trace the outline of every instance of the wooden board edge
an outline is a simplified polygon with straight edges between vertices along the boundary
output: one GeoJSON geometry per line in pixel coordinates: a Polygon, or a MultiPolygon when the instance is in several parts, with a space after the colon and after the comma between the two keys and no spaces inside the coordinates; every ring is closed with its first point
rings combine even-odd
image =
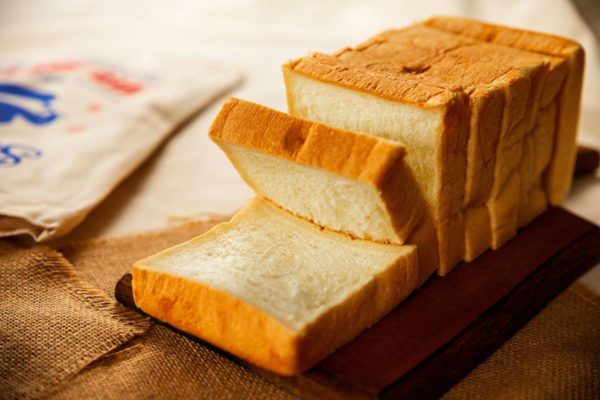
{"type": "Polygon", "coordinates": [[[488,311],[464,330],[462,334],[455,338],[402,378],[390,385],[379,396],[385,399],[399,398],[406,399],[437,399],[451,388],[521,329],[554,299],[586,272],[596,265],[600,258],[600,228],[594,225],[585,234],[550,258],[488,311]],[[537,290],[541,285],[547,290],[537,290]],[[453,365],[448,365],[449,359],[453,360],[453,365]]]}
{"type": "Polygon", "coordinates": [[[583,146],[578,146],[574,174],[576,176],[584,175],[593,173],[600,165],[600,152],[594,148],[583,146]]]}

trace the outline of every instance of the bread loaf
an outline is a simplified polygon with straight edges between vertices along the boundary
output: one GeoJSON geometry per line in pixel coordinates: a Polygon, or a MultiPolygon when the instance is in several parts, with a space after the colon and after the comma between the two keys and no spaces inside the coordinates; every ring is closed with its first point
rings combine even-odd
{"type": "MultiPolygon", "coordinates": [[[[427,21],[422,25],[385,32],[354,48],[344,49],[331,56],[316,53],[284,65],[284,71],[290,112],[302,117],[399,141],[409,149],[407,158],[433,212],[440,241],[440,274],[444,274],[463,258],[470,261],[489,247],[497,248],[516,234],[517,228],[545,209],[546,201],[541,192],[540,173],[531,165],[546,161],[547,148],[555,140],[546,136],[534,138],[534,131],[539,133],[537,114],[548,110],[561,89],[566,72],[566,63],[559,57],[497,43],[491,43],[447,29],[427,21]],[[454,199],[451,215],[464,224],[464,238],[463,249],[453,239],[460,235],[441,217],[448,214],[438,209],[448,203],[446,197],[462,184],[458,175],[440,184],[445,189],[436,195],[426,189],[435,187],[436,176],[426,169],[442,170],[448,160],[432,158],[436,152],[449,153],[448,149],[440,148],[432,129],[427,128],[428,115],[413,113],[415,106],[423,111],[430,109],[426,96],[418,97],[414,93],[436,93],[434,88],[469,97],[468,112],[460,117],[468,120],[466,139],[459,141],[451,133],[441,130],[442,137],[465,145],[457,149],[457,154],[464,154],[466,169],[462,206],[459,212],[454,199]]],[[[457,174],[461,172],[462,164],[453,162],[457,174]]]]}

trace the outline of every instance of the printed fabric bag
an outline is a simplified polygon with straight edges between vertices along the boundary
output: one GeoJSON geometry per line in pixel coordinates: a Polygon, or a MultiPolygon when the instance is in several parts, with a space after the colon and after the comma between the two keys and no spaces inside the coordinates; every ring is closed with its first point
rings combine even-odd
{"type": "Polygon", "coordinates": [[[0,65],[0,237],[27,233],[38,242],[68,233],[124,178],[134,170],[180,124],[238,80],[238,74],[217,65],[196,65],[192,68],[163,64],[158,68],[133,68],[100,61],[69,60],[25,65],[16,63],[0,65]]]}

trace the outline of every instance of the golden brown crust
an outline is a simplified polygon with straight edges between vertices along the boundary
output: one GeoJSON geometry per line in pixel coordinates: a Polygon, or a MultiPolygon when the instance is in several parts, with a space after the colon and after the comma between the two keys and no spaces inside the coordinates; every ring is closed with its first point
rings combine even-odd
{"type": "Polygon", "coordinates": [[[521,174],[521,185],[520,204],[518,226],[521,227],[527,224],[534,218],[546,210],[548,202],[547,197],[543,189],[543,175],[549,164],[552,153],[554,141],[554,132],[556,131],[557,113],[557,99],[545,108],[539,111],[536,126],[524,142],[520,168],[521,174]]]}
{"type": "Polygon", "coordinates": [[[554,57],[549,57],[548,71],[540,98],[540,108],[545,108],[559,95],[562,89],[569,72],[569,64],[566,58],[556,56],[554,57]]]}
{"type": "Polygon", "coordinates": [[[502,131],[497,152],[497,164],[495,170],[494,181],[487,209],[491,211],[490,219],[492,224],[491,230],[492,236],[491,248],[497,249],[516,235],[518,227],[518,216],[521,203],[520,190],[522,174],[520,163],[525,142],[531,134],[536,122],[539,109],[540,99],[544,89],[544,85],[547,75],[547,63],[543,68],[529,71],[529,85],[516,86],[514,91],[507,99],[508,118],[512,114],[522,113],[523,117],[503,121],[502,131]]]}
{"type": "Polygon", "coordinates": [[[227,142],[247,147],[281,157],[301,164],[319,168],[352,179],[371,184],[377,187],[383,185],[394,166],[402,162],[405,152],[403,147],[395,143],[363,134],[332,128],[319,123],[300,119],[250,102],[235,98],[231,98],[226,101],[210,129],[209,136],[217,142],[227,142]]]}
{"type": "Polygon", "coordinates": [[[290,65],[294,62],[291,62],[286,64],[282,65],[282,73],[284,81],[285,89],[286,92],[287,110],[290,115],[297,116],[298,114],[295,106],[294,99],[292,93],[292,75],[293,73],[290,65]]]}
{"type": "Polygon", "coordinates": [[[583,47],[578,47],[568,56],[569,66],[569,71],[559,98],[558,132],[553,148],[553,154],[547,171],[545,175],[545,190],[552,205],[558,205],[565,199],[570,190],[574,168],[577,148],[576,144],[578,128],[585,58],[583,47]]]}
{"type": "Polygon", "coordinates": [[[466,149],[469,133],[469,107],[467,99],[463,97],[463,101],[453,101],[448,104],[448,110],[445,114],[444,119],[445,133],[438,137],[439,143],[436,147],[438,160],[437,165],[438,171],[436,186],[438,191],[437,198],[448,197],[448,201],[440,201],[437,211],[437,223],[440,264],[438,273],[444,276],[464,258],[464,240],[460,235],[464,230],[464,222],[462,212],[466,174],[466,149]]]}
{"type": "Polygon", "coordinates": [[[496,161],[496,151],[501,131],[501,123],[503,115],[505,102],[505,86],[501,85],[478,89],[473,93],[471,101],[472,107],[472,114],[470,124],[470,133],[477,133],[469,135],[467,154],[468,162],[464,204],[465,208],[485,203],[493,183],[494,168],[496,161]]]}
{"type": "Polygon", "coordinates": [[[581,46],[575,42],[558,36],[492,24],[465,18],[437,16],[422,22],[423,25],[436,28],[462,36],[516,49],[548,56],[549,71],[541,101],[541,106],[545,107],[551,102],[561,89],[569,68],[567,59],[581,50],[581,46]]]}
{"type": "Polygon", "coordinates": [[[136,305],[146,313],[178,329],[191,334],[264,368],[286,375],[298,373],[298,355],[300,338],[275,319],[242,301],[228,294],[195,281],[134,265],[133,272],[133,291],[136,305]]]}
{"type": "Polygon", "coordinates": [[[456,97],[456,93],[466,89],[475,74],[464,74],[460,67],[461,55],[450,61],[447,56],[464,47],[471,47],[477,41],[426,27],[415,25],[403,29],[386,31],[353,48],[346,48],[333,55],[314,53],[284,65],[284,74],[296,73],[315,79],[371,94],[385,99],[426,108],[443,106],[456,97]],[[450,85],[448,75],[458,78],[450,85]]]}
{"type": "Polygon", "coordinates": [[[444,104],[452,98],[451,92],[463,91],[470,94],[477,88],[491,83],[514,68],[536,68],[542,61],[542,57],[525,53],[508,47],[491,44],[478,40],[446,32],[440,29],[419,25],[415,25],[402,29],[386,31],[353,48],[346,48],[333,55],[315,53],[289,63],[283,69],[330,83],[347,87],[399,102],[414,104],[424,107],[437,106],[444,104]],[[515,58],[519,60],[518,66],[512,62],[515,58]]]}
{"type": "Polygon", "coordinates": [[[421,22],[425,25],[438,28],[464,36],[512,47],[524,50],[553,56],[558,55],[567,56],[580,51],[581,47],[577,42],[559,36],[517,28],[513,28],[461,17],[437,16],[421,22]]]}
{"type": "Polygon", "coordinates": [[[284,74],[295,73],[299,74],[328,83],[339,85],[354,90],[358,90],[390,100],[408,104],[418,105],[426,108],[437,107],[444,104],[454,96],[452,92],[441,88],[431,86],[408,77],[386,74],[374,75],[368,70],[356,68],[342,64],[337,57],[318,53],[313,53],[308,56],[293,61],[283,66],[284,74]]]}
{"type": "Polygon", "coordinates": [[[558,94],[559,98],[559,108],[558,125],[552,159],[546,173],[545,182],[546,192],[552,204],[557,205],[565,198],[570,189],[576,151],[576,137],[579,115],[585,56],[582,46],[571,40],[553,35],[496,25],[468,19],[455,17],[434,17],[422,23],[428,26],[434,27],[465,36],[544,55],[553,56],[550,61],[548,77],[540,101],[540,107],[546,107],[558,94]]]}
{"type": "Polygon", "coordinates": [[[465,223],[465,261],[470,262],[487,250],[492,242],[491,222],[490,213],[486,205],[467,208],[464,213],[465,223]]]}

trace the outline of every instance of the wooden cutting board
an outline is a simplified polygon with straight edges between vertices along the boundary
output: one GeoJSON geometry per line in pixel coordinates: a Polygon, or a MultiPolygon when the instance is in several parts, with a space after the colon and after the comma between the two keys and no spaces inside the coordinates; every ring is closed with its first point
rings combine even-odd
{"type": "MultiPolygon", "coordinates": [[[[325,399],[399,398],[416,399],[437,398],[467,374],[530,320],[561,292],[600,260],[600,228],[593,224],[561,208],[552,208],[520,231],[516,237],[497,251],[489,251],[470,263],[463,263],[445,278],[434,277],[378,323],[303,375],[291,378],[278,376],[255,367],[251,367],[275,383],[306,398],[325,399]]],[[[117,284],[115,294],[118,301],[135,310],[131,289],[131,275],[127,274],[117,284]]],[[[203,345],[210,346],[198,339],[192,338],[203,345]]]]}

